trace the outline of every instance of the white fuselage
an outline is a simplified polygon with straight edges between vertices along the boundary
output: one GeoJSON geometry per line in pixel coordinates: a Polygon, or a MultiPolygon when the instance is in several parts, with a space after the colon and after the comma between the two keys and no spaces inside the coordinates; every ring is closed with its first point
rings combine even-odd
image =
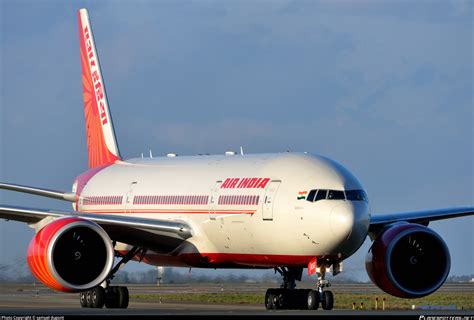
{"type": "Polygon", "coordinates": [[[146,159],[133,159],[108,166],[93,176],[81,191],[77,209],[83,212],[106,213],[141,217],[184,221],[192,227],[193,234],[180,249],[170,253],[147,252],[145,262],[158,265],[190,265],[206,267],[270,267],[282,265],[306,266],[311,257],[331,261],[340,261],[354,253],[365,240],[370,222],[369,204],[364,201],[334,200],[306,201],[305,197],[311,189],[346,190],[363,190],[362,185],[350,172],[339,164],[327,158],[300,153],[282,153],[276,154],[173,157],[146,159]]]}

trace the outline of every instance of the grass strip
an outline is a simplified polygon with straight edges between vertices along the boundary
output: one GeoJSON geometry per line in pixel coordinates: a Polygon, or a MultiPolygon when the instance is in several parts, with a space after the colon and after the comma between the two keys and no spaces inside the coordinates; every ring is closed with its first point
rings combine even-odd
{"type": "MultiPolygon", "coordinates": [[[[361,309],[361,302],[364,310],[375,310],[375,299],[378,298],[378,310],[382,309],[383,301],[385,297],[385,310],[402,309],[412,309],[412,304],[416,307],[425,306],[440,306],[445,307],[454,306],[458,309],[474,309],[474,294],[471,292],[460,292],[446,293],[437,293],[418,299],[403,299],[384,294],[371,294],[335,293],[335,299],[334,308],[339,309],[352,309],[355,302],[356,309],[361,309]]],[[[235,304],[263,305],[264,301],[264,294],[260,293],[188,293],[184,292],[181,294],[133,294],[129,296],[133,299],[153,301],[158,303],[163,302],[181,302],[235,304]]]]}

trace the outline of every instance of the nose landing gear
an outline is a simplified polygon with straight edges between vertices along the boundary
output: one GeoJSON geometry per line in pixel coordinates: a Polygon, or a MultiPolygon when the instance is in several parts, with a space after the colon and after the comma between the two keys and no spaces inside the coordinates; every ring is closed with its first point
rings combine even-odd
{"type": "Polygon", "coordinates": [[[317,310],[320,304],[323,310],[332,310],[334,303],[333,292],[323,289],[330,286],[329,281],[325,280],[325,268],[321,266],[321,270],[318,274],[318,279],[316,287],[316,290],[306,289],[296,289],[295,280],[301,281],[303,268],[288,268],[283,267],[274,269],[281,274],[283,278],[283,282],[279,289],[267,289],[265,296],[265,306],[267,310],[276,309],[296,309],[317,310]]]}

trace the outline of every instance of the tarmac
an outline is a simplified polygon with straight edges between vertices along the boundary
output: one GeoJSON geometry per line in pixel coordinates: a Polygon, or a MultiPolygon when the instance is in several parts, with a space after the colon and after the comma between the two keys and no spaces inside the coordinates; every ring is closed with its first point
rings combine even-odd
{"type": "MultiPolygon", "coordinates": [[[[474,320],[474,310],[387,310],[383,311],[363,310],[333,310],[329,311],[321,310],[312,311],[306,310],[275,310],[267,311],[263,305],[246,305],[199,303],[178,303],[149,301],[130,299],[129,309],[102,309],[80,308],[78,294],[71,294],[56,292],[41,285],[23,284],[0,284],[0,320],[27,320],[35,318],[27,316],[49,316],[49,320],[55,320],[54,316],[81,316],[85,315],[112,316],[163,315],[238,316],[252,315],[263,316],[267,315],[276,316],[294,315],[303,316],[319,315],[324,316],[423,316],[458,316],[460,320],[467,319],[474,320]]],[[[271,285],[245,283],[243,284],[201,284],[175,285],[169,284],[158,287],[151,285],[127,285],[131,294],[163,293],[168,294],[172,293],[213,292],[262,292],[271,285]]],[[[337,284],[337,292],[369,292],[380,290],[373,285],[357,284],[337,284]]],[[[456,285],[448,284],[439,289],[445,291],[472,291],[474,296],[474,284],[456,285]]]]}

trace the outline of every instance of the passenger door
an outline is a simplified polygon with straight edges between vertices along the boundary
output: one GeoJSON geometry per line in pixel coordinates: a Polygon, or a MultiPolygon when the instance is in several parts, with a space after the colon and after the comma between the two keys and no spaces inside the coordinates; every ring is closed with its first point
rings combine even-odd
{"type": "Polygon", "coordinates": [[[275,180],[270,182],[266,190],[264,200],[262,204],[262,216],[263,220],[265,220],[269,221],[273,220],[273,215],[274,201],[279,187],[281,183],[281,181],[280,181],[275,180]]]}
{"type": "Polygon", "coordinates": [[[137,182],[135,181],[130,183],[128,192],[127,193],[125,199],[125,207],[126,213],[132,213],[134,194],[134,190],[137,184],[137,182]]]}
{"type": "Polygon", "coordinates": [[[211,191],[211,195],[209,205],[209,216],[211,220],[215,220],[216,216],[216,208],[218,204],[219,192],[220,186],[222,183],[222,181],[220,180],[215,182],[214,186],[211,191]]]}

